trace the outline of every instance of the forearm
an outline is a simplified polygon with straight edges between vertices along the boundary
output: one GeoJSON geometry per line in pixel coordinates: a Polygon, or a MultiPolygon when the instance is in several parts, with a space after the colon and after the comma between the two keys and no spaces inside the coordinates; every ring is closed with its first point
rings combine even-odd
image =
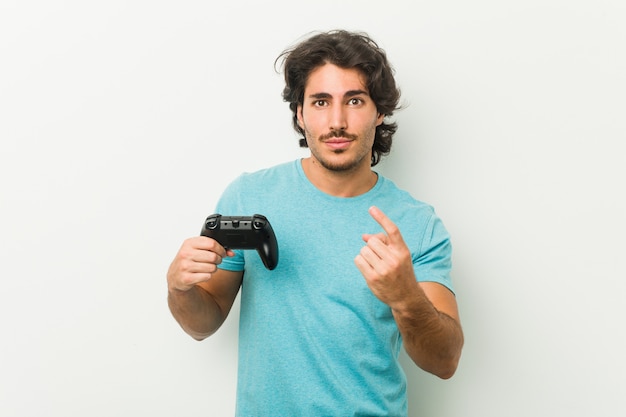
{"type": "Polygon", "coordinates": [[[417,365],[424,370],[445,379],[452,377],[458,365],[464,340],[462,329],[458,319],[436,309],[418,284],[414,291],[406,301],[391,309],[403,339],[406,352],[417,365]]]}
{"type": "Polygon", "coordinates": [[[202,340],[213,334],[221,325],[225,319],[225,315],[217,303],[209,293],[198,286],[186,291],[170,290],[168,293],[168,305],[172,314],[184,331],[197,340],[202,340]]]}

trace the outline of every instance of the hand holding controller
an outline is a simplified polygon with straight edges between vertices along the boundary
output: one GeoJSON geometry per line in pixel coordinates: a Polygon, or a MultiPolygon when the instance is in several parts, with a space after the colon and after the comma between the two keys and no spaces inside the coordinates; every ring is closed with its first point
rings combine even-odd
{"type": "Polygon", "coordinates": [[[201,231],[201,235],[215,239],[218,242],[226,249],[256,249],[263,263],[268,270],[274,270],[278,263],[278,247],[276,238],[273,230],[269,222],[265,216],[258,214],[251,216],[223,216],[220,214],[212,214],[206,219],[201,231]]]}

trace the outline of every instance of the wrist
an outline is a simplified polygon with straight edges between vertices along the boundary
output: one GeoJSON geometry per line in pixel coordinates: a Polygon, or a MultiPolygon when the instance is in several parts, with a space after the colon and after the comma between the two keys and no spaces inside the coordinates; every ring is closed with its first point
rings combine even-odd
{"type": "Polygon", "coordinates": [[[409,317],[413,318],[420,313],[426,313],[430,311],[434,308],[428,299],[417,281],[413,281],[415,282],[406,290],[402,292],[403,296],[390,305],[390,306],[395,317],[409,317]]]}

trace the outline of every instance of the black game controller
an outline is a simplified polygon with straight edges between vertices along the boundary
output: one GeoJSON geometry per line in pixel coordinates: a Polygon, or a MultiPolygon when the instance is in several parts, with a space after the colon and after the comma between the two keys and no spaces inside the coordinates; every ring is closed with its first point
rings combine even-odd
{"type": "Polygon", "coordinates": [[[272,270],[277,266],[279,257],[277,241],[273,230],[269,222],[265,216],[258,214],[251,216],[223,216],[220,214],[212,214],[206,219],[201,231],[201,235],[215,239],[218,242],[225,248],[230,249],[256,249],[263,263],[267,269],[272,270]]]}

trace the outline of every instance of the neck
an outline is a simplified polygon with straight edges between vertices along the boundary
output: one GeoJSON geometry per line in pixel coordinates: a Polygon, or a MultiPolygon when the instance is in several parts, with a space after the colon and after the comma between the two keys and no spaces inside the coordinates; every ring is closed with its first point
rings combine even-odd
{"type": "Polygon", "coordinates": [[[354,197],[366,193],[376,184],[378,177],[369,165],[358,166],[353,169],[344,171],[336,171],[330,170],[324,167],[314,158],[309,157],[302,160],[302,166],[305,174],[311,183],[322,192],[337,197],[354,197]]]}

